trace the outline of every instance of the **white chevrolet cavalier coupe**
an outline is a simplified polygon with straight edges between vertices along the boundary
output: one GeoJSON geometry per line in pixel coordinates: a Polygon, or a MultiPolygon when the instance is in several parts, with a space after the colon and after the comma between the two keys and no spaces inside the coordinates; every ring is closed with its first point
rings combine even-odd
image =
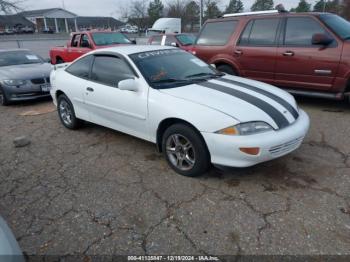
{"type": "Polygon", "coordinates": [[[288,154],[300,146],[309,128],[309,119],[306,113],[298,108],[293,96],[273,86],[255,81],[223,74],[189,53],[176,48],[148,46],[124,46],[94,51],[82,57],[69,65],[59,65],[51,74],[51,94],[58,109],[59,118],[65,127],[75,129],[84,120],[114,129],[155,143],[173,169],[182,175],[193,176],[203,174],[211,164],[236,167],[247,167],[288,154]]]}

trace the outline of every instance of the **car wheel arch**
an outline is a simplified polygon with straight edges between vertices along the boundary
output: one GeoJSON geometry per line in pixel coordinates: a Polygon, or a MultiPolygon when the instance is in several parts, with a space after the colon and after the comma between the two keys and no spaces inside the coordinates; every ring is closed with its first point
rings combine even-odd
{"type": "Polygon", "coordinates": [[[194,125],[187,121],[179,118],[166,118],[159,123],[157,130],[156,140],[156,144],[158,152],[162,152],[162,141],[164,133],[168,127],[169,127],[175,124],[183,124],[188,126],[194,129],[203,141],[210,155],[208,148],[203,136],[202,135],[198,129],[194,125]]]}
{"type": "Polygon", "coordinates": [[[57,100],[59,96],[62,95],[67,95],[61,90],[57,90],[55,96],[56,94],[56,98],[57,100]]]}
{"type": "Polygon", "coordinates": [[[217,60],[210,63],[211,64],[215,64],[216,67],[223,66],[223,65],[230,66],[235,73],[237,73],[237,75],[241,75],[240,70],[239,70],[237,65],[236,65],[230,61],[224,60],[217,60]]]}

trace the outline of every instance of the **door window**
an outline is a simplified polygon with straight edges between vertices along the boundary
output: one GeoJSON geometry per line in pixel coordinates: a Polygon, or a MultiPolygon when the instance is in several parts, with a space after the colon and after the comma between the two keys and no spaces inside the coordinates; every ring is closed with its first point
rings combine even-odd
{"type": "Polygon", "coordinates": [[[322,28],[320,24],[313,19],[308,17],[296,17],[292,18],[287,19],[285,35],[284,44],[288,46],[312,46],[312,39],[313,35],[319,33],[326,34],[326,31],[322,28]]]}
{"type": "Polygon", "coordinates": [[[71,46],[74,47],[78,47],[80,38],[80,35],[78,34],[74,35],[73,37],[71,46]]]}
{"type": "Polygon", "coordinates": [[[75,76],[87,79],[89,76],[91,65],[93,58],[92,54],[88,56],[84,57],[71,64],[66,70],[69,73],[75,76]]]}
{"type": "Polygon", "coordinates": [[[83,34],[81,38],[81,42],[80,47],[83,48],[90,48],[90,45],[88,36],[85,34],[83,34]]]}
{"type": "Polygon", "coordinates": [[[272,19],[258,19],[250,21],[243,32],[239,41],[239,45],[244,46],[274,46],[276,43],[276,37],[278,29],[280,18],[274,18],[272,19]]]}
{"type": "Polygon", "coordinates": [[[93,65],[91,75],[91,80],[107,85],[114,87],[118,87],[118,83],[123,80],[132,78],[135,76],[133,72],[127,63],[123,60],[119,58],[112,56],[96,56],[93,65]]]}
{"type": "Polygon", "coordinates": [[[233,20],[229,20],[231,21],[213,22],[207,23],[201,33],[197,41],[197,44],[200,45],[217,46],[221,46],[226,45],[230,38],[234,32],[237,26],[238,22],[233,20]]]}

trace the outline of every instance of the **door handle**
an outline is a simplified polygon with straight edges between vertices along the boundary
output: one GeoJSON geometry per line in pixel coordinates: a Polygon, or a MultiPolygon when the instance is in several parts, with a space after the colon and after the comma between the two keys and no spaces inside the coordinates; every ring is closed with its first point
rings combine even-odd
{"type": "Polygon", "coordinates": [[[283,56],[294,56],[294,52],[292,51],[285,51],[287,52],[283,53],[283,56]]]}
{"type": "Polygon", "coordinates": [[[241,50],[235,50],[234,53],[235,55],[239,56],[243,54],[243,51],[241,50]]]}
{"type": "Polygon", "coordinates": [[[86,90],[90,92],[94,92],[94,89],[90,87],[87,87],[86,90]]]}

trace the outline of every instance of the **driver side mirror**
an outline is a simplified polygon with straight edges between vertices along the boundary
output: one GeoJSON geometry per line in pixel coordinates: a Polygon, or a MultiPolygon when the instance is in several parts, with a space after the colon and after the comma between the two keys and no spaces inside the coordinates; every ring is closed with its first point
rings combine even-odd
{"type": "Polygon", "coordinates": [[[118,83],[118,88],[121,90],[131,91],[136,92],[139,90],[138,86],[138,81],[137,83],[136,79],[132,78],[133,79],[127,79],[123,80],[118,83]]]}
{"type": "Polygon", "coordinates": [[[330,37],[326,34],[314,34],[312,37],[312,44],[315,45],[320,45],[327,46],[331,44],[334,40],[334,39],[330,37]]]}
{"type": "Polygon", "coordinates": [[[178,47],[179,46],[176,42],[172,42],[170,45],[174,47],[178,47]]]}
{"type": "Polygon", "coordinates": [[[137,44],[136,40],[134,38],[132,41],[131,39],[131,43],[135,45],[137,44]]]}

